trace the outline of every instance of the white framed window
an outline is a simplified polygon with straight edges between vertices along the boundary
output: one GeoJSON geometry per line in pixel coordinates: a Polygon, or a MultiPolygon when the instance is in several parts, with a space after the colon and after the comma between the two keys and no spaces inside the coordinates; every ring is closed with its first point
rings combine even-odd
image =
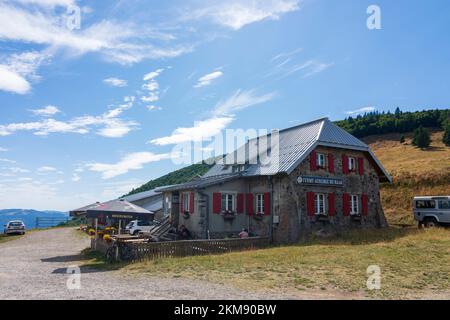
{"type": "Polygon", "coordinates": [[[359,199],[358,195],[351,195],[350,200],[350,212],[352,215],[356,215],[359,214],[359,199]]]}
{"type": "Polygon", "coordinates": [[[256,203],[257,213],[259,214],[263,214],[264,212],[264,195],[262,194],[257,194],[256,197],[256,203]]]}
{"type": "Polygon", "coordinates": [[[184,212],[189,211],[190,205],[190,194],[188,193],[183,193],[182,198],[182,211],[184,212]]]}
{"type": "Polygon", "coordinates": [[[236,210],[236,194],[230,193],[222,193],[222,210],[233,212],[237,211],[236,210]]]}
{"type": "Polygon", "coordinates": [[[356,159],[353,157],[349,157],[348,160],[348,165],[349,171],[356,171],[356,159]]]}
{"type": "Polygon", "coordinates": [[[324,214],[326,213],[325,208],[325,194],[322,194],[320,193],[315,195],[315,214],[317,215],[324,214]]]}
{"type": "Polygon", "coordinates": [[[318,167],[321,168],[325,168],[325,154],[321,153],[317,153],[316,156],[316,162],[318,167]]]}

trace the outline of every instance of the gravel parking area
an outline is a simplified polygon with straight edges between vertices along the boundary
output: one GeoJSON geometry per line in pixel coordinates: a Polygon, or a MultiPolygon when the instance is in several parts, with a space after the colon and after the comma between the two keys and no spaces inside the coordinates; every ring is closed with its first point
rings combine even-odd
{"type": "Polygon", "coordinates": [[[67,272],[67,268],[71,266],[82,266],[83,262],[79,252],[89,246],[89,239],[80,235],[74,230],[70,228],[60,228],[43,231],[31,232],[19,239],[0,244],[0,299],[164,299],[251,299],[290,298],[282,295],[274,296],[247,292],[225,286],[194,280],[128,276],[118,271],[107,271],[85,268],[81,269],[80,289],[68,289],[67,282],[70,276],[67,272]]]}

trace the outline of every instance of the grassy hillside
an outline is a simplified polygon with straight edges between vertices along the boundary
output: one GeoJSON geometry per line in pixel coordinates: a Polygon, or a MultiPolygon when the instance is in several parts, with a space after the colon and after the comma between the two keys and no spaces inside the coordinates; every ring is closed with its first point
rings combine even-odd
{"type": "Polygon", "coordinates": [[[204,163],[200,163],[198,164],[194,164],[184,168],[177,170],[153,180],[150,181],[143,185],[138,188],[132,190],[128,195],[146,191],[151,190],[155,188],[167,185],[172,185],[177,184],[184,183],[189,181],[196,176],[205,174],[212,166],[204,163]]]}
{"type": "Polygon", "coordinates": [[[414,196],[427,195],[450,195],[450,147],[446,146],[442,143],[443,131],[431,131],[431,146],[426,150],[422,150],[411,145],[412,133],[405,134],[406,140],[404,144],[399,143],[400,134],[390,134],[368,137],[363,139],[371,148],[387,170],[393,176],[394,182],[391,184],[383,184],[381,192],[382,200],[385,213],[390,223],[412,224],[414,221],[412,215],[412,206],[411,201],[414,196]]]}

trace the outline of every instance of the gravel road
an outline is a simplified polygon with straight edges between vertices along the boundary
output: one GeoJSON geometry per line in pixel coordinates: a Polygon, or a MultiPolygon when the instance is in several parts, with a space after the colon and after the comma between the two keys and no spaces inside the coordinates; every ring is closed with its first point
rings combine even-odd
{"type": "Polygon", "coordinates": [[[233,288],[206,282],[182,279],[168,279],[153,277],[140,277],[123,275],[120,271],[104,271],[86,268],[81,269],[80,289],[68,289],[67,282],[70,276],[67,272],[68,267],[82,265],[80,251],[89,246],[89,239],[83,237],[70,228],[61,228],[43,231],[31,232],[19,239],[0,244],[0,299],[250,299],[291,298],[283,295],[272,296],[265,293],[250,293],[233,288]]]}

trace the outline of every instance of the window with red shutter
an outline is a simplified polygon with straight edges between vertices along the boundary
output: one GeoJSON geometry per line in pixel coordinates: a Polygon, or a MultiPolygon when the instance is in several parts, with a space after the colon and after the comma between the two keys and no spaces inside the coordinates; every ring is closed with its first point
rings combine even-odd
{"type": "Polygon", "coordinates": [[[244,209],[244,195],[242,193],[238,193],[237,196],[237,204],[236,209],[238,214],[242,214],[244,209]]]}
{"type": "Polygon", "coordinates": [[[266,215],[270,215],[271,211],[271,208],[270,193],[266,192],[265,194],[264,192],[264,214],[266,215]]]}
{"type": "Polygon", "coordinates": [[[314,200],[314,193],[312,192],[307,192],[307,212],[308,216],[313,216],[315,215],[314,200]]]}
{"type": "Polygon", "coordinates": [[[253,215],[254,213],[253,195],[252,193],[248,193],[247,192],[245,201],[246,203],[246,211],[247,215],[253,215]]]}
{"type": "Polygon", "coordinates": [[[344,174],[348,174],[349,173],[348,160],[348,156],[344,154],[342,156],[342,170],[344,174]]]}
{"type": "Polygon", "coordinates": [[[310,170],[312,171],[316,171],[317,169],[317,155],[315,151],[312,151],[310,155],[310,170]]]}
{"type": "Polygon", "coordinates": [[[218,214],[222,213],[221,212],[222,197],[221,193],[213,193],[213,213],[218,214]]]}
{"type": "Polygon", "coordinates": [[[345,216],[349,216],[350,212],[350,194],[346,193],[344,193],[343,196],[343,215],[345,216]]]}
{"type": "Polygon", "coordinates": [[[366,216],[367,214],[368,216],[368,196],[366,194],[362,194],[361,198],[362,208],[362,214],[366,216]]]}
{"type": "Polygon", "coordinates": [[[194,192],[190,192],[189,195],[189,213],[193,214],[194,212],[194,192]]]}
{"type": "Polygon", "coordinates": [[[179,198],[179,212],[182,213],[183,211],[183,195],[180,191],[179,198]]]}
{"type": "Polygon", "coordinates": [[[359,175],[362,175],[360,176],[364,175],[364,159],[362,158],[358,158],[358,165],[359,175]]]}
{"type": "Polygon", "coordinates": [[[334,216],[336,212],[335,207],[335,198],[334,193],[329,193],[328,198],[328,212],[329,216],[334,216]]]}
{"type": "Polygon", "coordinates": [[[334,173],[334,155],[331,153],[329,153],[328,156],[328,168],[330,173],[334,173]]]}

